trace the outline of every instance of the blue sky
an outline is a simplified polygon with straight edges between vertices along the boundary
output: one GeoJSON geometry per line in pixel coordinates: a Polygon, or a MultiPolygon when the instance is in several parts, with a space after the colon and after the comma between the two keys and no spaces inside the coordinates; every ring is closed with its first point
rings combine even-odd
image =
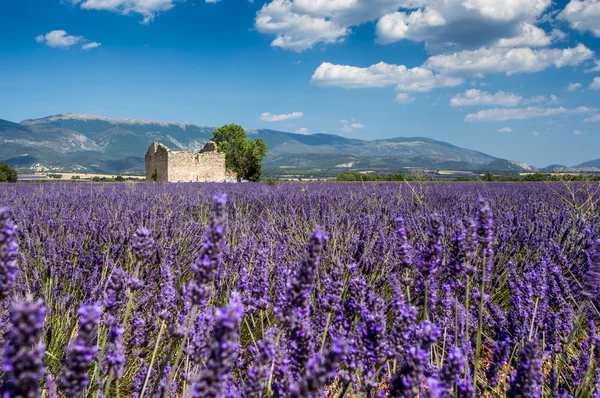
{"type": "Polygon", "coordinates": [[[184,122],[213,126],[234,122],[249,128],[265,128],[304,133],[331,133],[356,138],[371,139],[404,136],[424,136],[538,166],[554,163],[574,165],[600,156],[600,0],[253,0],[186,0],[3,0],[0,21],[0,118],[15,121],[63,113],[71,113],[184,122]]]}

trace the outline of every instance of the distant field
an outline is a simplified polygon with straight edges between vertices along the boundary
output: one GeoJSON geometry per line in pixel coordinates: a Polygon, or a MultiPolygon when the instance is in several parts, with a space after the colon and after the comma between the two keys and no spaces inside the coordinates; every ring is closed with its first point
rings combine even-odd
{"type": "MultiPolygon", "coordinates": [[[[42,180],[46,179],[51,180],[71,180],[73,176],[78,176],[82,179],[91,179],[95,177],[104,178],[116,178],[118,175],[110,174],[93,174],[71,173],[56,173],[57,175],[61,174],[61,178],[50,178],[47,174],[43,173],[39,173],[36,174],[19,175],[19,180],[42,180]]],[[[127,175],[123,178],[130,178],[144,180],[146,176],[132,175],[127,175]]]]}

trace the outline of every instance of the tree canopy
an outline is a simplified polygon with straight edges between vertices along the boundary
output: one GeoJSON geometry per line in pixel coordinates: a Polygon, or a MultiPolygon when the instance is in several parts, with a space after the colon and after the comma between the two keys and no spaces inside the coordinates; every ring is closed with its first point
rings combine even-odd
{"type": "Polygon", "coordinates": [[[11,167],[7,164],[2,162],[0,162],[0,182],[17,182],[17,178],[18,179],[16,170],[11,167]]]}
{"type": "Polygon", "coordinates": [[[226,154],[226,168],[237,173],[238,181],[244,179],[250,181],[259,181],[262,171],[262,160],[268,152],[268,148],[262,139],[251,140],[247,139],[245,130],[239,125],[233,124],[225,125],[214,131],[212,140],[216,142],[218,151],[226,154]]]}

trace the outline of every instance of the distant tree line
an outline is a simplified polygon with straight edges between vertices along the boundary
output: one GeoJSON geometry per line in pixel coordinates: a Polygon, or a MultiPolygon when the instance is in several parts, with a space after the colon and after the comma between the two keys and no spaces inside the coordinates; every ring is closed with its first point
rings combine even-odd
{"type": "Polygon", "coordinates": [[[16,170],[11,167],[7,164],[6,163],[0,162],[0,182],[6,182],[13,183],[17,182],[18,178],[16,170]]]}
{"type": "MultiPolygon", "coordinates": [[[[452,179],[444,178],[444,181],[459,181],[466,182],[470,181],[474,182],[481,181],[515,182],[572,181],[600,181],[600,174],[580,175],[534,173],[523,176],[516,174],[493,175],[490,171],[482,175],[474,175],[458,176],[452,179]]],[[[436,181],[435,176],[417,176],[401,174],[384,174],[370,173],[348,172],[344,172],[336,175],[336,181],[344,182],[355,181],[361,182],[394,181],[436,181]]]]}

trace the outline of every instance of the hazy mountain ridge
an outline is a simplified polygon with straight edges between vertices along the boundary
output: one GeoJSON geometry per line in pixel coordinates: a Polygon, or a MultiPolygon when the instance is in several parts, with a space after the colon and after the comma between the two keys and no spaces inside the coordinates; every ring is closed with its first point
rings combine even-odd
{"type": "MultiPolygon", "coordinates": [[[[211,136],[215,128],[193,124],[133,119],[116,120],[100,116],[63,114],[37,119],[31,119],[16,123],[0,120],[0,159],[20,168],[35,170],[80,171],[115,173],[141,173],[144,169],[144,154],[152,141],[161,142],[174,150],[198,151],[211,136]]],[[[418,167],[436,169],[510,171],[525,171],[533,169],[524,163],[501,159],[473,150],[461,148],[445,142],[422,137],[380,139],[369,141],[328,134],[305,135],[266,129],[247,131],[251,138],[262,138],[270,148],[269,153],[263,163],[265,169],[317,169],[339,171],[344,169],[398,172],[402,167],[418,167]]]]}

